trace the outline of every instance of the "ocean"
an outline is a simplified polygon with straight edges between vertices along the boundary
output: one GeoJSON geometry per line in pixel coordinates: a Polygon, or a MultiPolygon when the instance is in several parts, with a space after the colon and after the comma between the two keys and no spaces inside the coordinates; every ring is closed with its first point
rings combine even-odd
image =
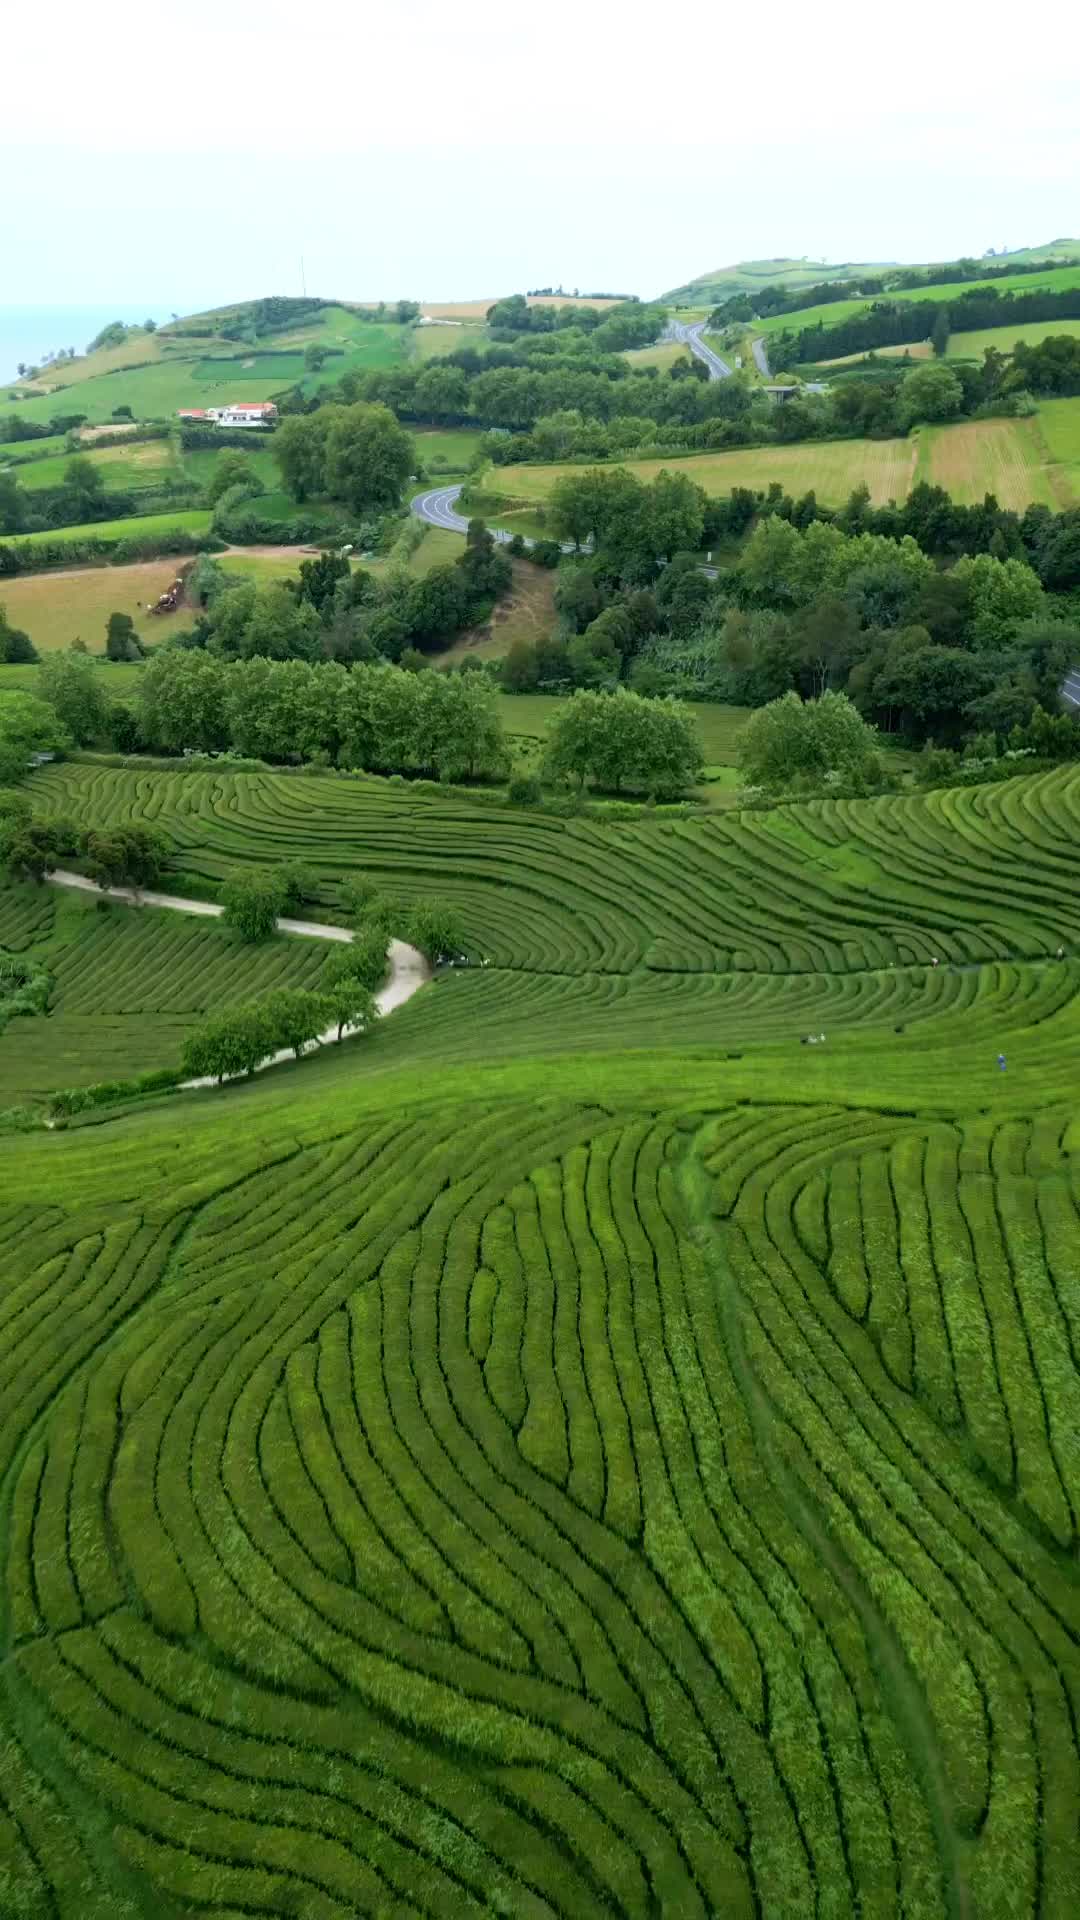
{"type": "Polygon", "coordinates": [[[19,363],[37,364],[46,352],[74,347],[80,354],[103,326],[115,318],[137,323],[150,316],[160,322],[171,317],[165,310],[153,309],[136,311],[115,304],[84,306],[0,306],[0,404],[6,396],[2,387],[14,381],[19,363]]]}

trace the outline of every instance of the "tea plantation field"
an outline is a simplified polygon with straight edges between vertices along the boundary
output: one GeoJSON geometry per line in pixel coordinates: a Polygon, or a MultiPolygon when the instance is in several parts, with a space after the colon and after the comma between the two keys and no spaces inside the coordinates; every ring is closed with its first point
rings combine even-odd
{"type": "MultiPolygon", "coordinates": [[[[289,856],[310,864],[327,904],[358,873],[396,901],[445,897],[490,965],[444,973],[364,1040],[227,1089],[157,1098],[54,1132],[3,1133],[0,1205],[0,1914],[94,1920],[256,1915],[798,1920],[856,1915],[882,1920],[1072,1920],[1080,1887],[1080,1179],[1080,771],[1069,768],[986,787],[744,812],[561,817],[385,780],[117,769],[83,762],[42,769],[27,785],[36,806],[94,823],[153,822],[194,885],[289,856]]],[[[305,981],[305,941],[238,951],[220,929],[146,911],[75,909],[49,888],[0,891],[0,949],[53,956],[49,1012],[12,1022],[0,1043],[0,1105],[35,1082],[50,1030],[103,1078],[118,1021],[165,1040],[195,1009],[256,991],[268,967],[305,981]]]]}

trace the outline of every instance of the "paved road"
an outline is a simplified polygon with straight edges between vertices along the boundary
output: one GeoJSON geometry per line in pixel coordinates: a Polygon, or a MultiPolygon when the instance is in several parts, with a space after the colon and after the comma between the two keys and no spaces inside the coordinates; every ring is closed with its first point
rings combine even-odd
{"type": "MultiPolygon", "coordinates": [[[[389,942],[387,958],[389,963],[387,979],[374,998],[380,1015],[388,1014],[411,998],[431,977],[431,969],[422,952],[408,944],[395,939],[389,942]]],[[[150,891],[141,892],[115,887],[106,888],[73,871],[58,869],[48,876],[51,883],[113,898],[128,906],[148,906],[217,918],[225,911],[220,904],[150,891]]],[[[350,944],[355,936],[346,928],[282,917],[276,922],[279,933],[331,941],[350,944]]],[[[257,1072],[295,1058],[291,1049],[283,1049],[261,1062],[257,1072]]],[[[182,1081],[183,1088],[195,1088],[219,1084],[213,1076],[182,1081]]],[[[339,1037],[336,1024],[318,1037],[318,1044],[335,1044],[339,1037]]],[[[347,1026],[341,1038],[353,1031],[347,1026]]]]}
{"type": "Polygon", "coordinates": [[[1080,668],[1073,668],[1068,671],[1062,684],[1061,693],[1062,697],[1067,704],[1074,708],[1080,707],[1080,668]]]}
{"type": "MultiPolygon", "coordinates": [[[[462,490],[462,483],[416,495],[410,502],[411,512],[428,525],[462,534],[467,534],[469,520],[456,511],[456,502],[462,490]]],[[[513,536],[504,529],[488,528],[497,543],[508,543],[513,536]]],[[[578,551],[573,542],[563,542],[560,549],[567,554],[578,551]]],[[[530,547],[536,544],[535,539],[522,535],[524,546],[530,547]]],[[[590,541],[582,551],[588,551],[591,547],[590,541]]]]}
{"type": "MultiPolygon", "coordinates": [[[[415,497],[411,500],[411,510],[420,519],[429,525],[463,534],[467,533],[469,522],[467,518],[456,511],[456,502],[462,490],[462,483],[430,490],[415,497]]],[[[505,543],[512,537],[504,530],[490,529],[496,542],[505,543]]]]}
{"type": "Polygon", "coordinates": [[[752,350],[756,366],[763,377],[768,381],[771,377],[765,341],[763,337],[756,337],[751,341],[752,350]]]}
{"type": "Polygon", "coordinates": [[[665,332],[665,337],[679,344],[688,346],[692,354],[705,364],[709,372],[710,379],[719,379],[733,376],[733,368],[716,353],[702,338],[706,322],[702,321],[689,325],[671,319],[665,332]]]}

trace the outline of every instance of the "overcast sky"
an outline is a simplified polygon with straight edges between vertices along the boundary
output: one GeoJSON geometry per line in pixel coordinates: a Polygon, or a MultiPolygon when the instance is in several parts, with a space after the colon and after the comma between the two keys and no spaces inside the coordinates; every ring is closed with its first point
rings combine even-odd
{"type": "Polygon", "coordinates": [[[25,54],[0,116],[0,305],[104,301],[133,311],[183,310],[267,292],[298,292],[302,253],[309,292],[346,297],[470,298],[551,283],[652,294],[735,259],[788,254],[839,259],[932,259],[1080,234],[1079,10],[1058,0],[1031,12],[986,0],[977,8],[912,0],[894,16],[843,0],[824,8],[737,10],[614,4],[614,0],[478,0],[303,6],[287,0],[189,0],[180,13],[114,0],[106,13],[65,0],[53,5],[39,83],[25,54]]]}

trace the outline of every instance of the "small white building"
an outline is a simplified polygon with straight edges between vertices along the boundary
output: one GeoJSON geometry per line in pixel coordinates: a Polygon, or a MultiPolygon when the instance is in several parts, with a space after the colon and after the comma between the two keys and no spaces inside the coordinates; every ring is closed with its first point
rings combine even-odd
{"type": "Polygon", "coordinates": [[[277,417],[278,410],[274,402],[248,402],[204,409],[178,409],[178,418],[228,427],[262,426],[273,423],[277,417]]]}

